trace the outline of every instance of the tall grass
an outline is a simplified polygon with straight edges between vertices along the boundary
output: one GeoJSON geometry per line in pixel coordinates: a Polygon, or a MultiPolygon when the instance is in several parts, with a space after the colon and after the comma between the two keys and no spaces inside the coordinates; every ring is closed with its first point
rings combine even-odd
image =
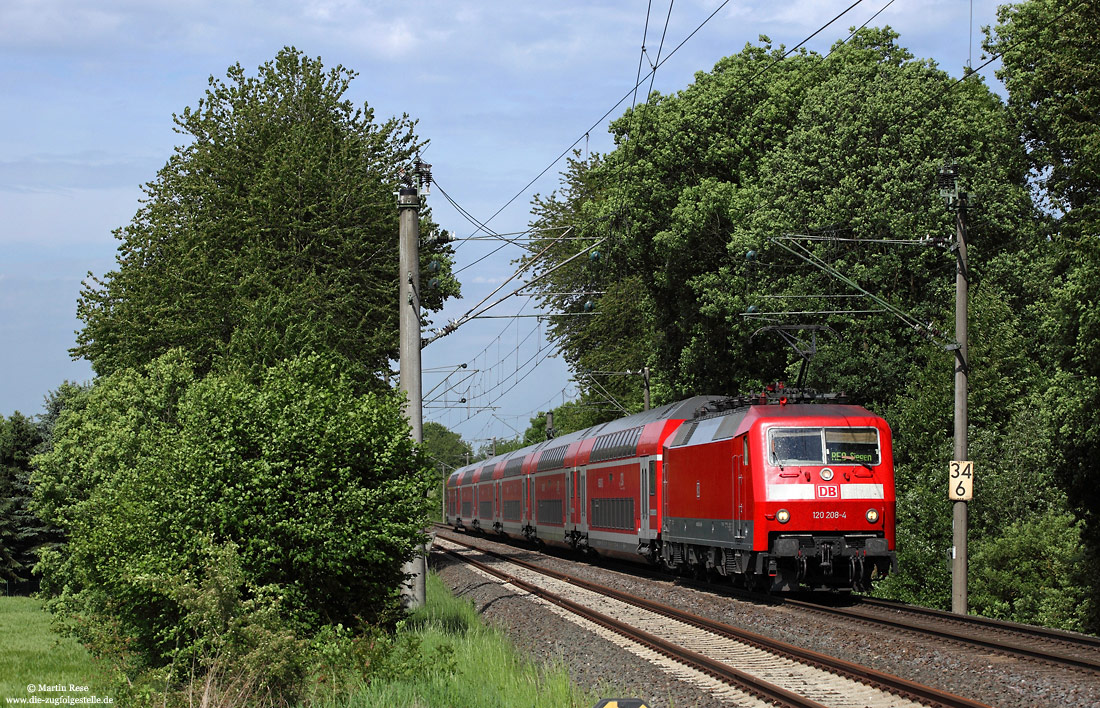
{"type": "MultiPolygon", "coordinates": [[[[50,616],[43,610],[40,601],[25,597],[0,597],[0,705],[4,698],[30,697],[27,690],[28,684],[88,686],[88,692],[64,692],[74,697],[98,694],[104,697],[106,681],[100,666],[94,662],[85,649],[73,639],[59,636],[50,630],[50,616]]],[[[52,692],[49,697],[58,698],[62,693],[52,692]]]]}
{"type": "MultiPolygon", "coordinates": [[[[323,708],[548,708],[587,708],[598,703],[598,696],[574,688],[564,664],[541,668],[523,657],[502,633],[484,624],[470,601],[454,597],[435,574],[428,574],[426,606],[406,620],[398,638],[400,649],[387,659],[391,665],[370,674],[370,681],[350,687],[341,681],[317,685],[305,706],[323,708]]],[[[27,684],[89,686],[88,691],[49,693],[51,699],[66,695],[74,698],[112,695],[106,673],[75,640],[51,632],[50,618],[37,600],[21,597],[0,597],[0,706],[4,698],[28,697],[27,684]]],[[[211,705],[236,706],[241,703],[214,701],[211,705]]],[[[163,705],[163,698],[153,700],[154,705],[163,705]]],[[[617,693],[610,687],[604,695],[617,693]]],[[[206,704],[200,699],[191,705],[206,704]]]]}
{"type": "Polygon", "coordinates": [[[375,680],[347,699],[326,704],[334,708],[513,708],[520,706],[535,708],[587,708],[598,702],[597,696],[574,688],[564,665],[542,668],[521,657],[512,644],[498,631],[484,625],[470,601],[453,597],[437,576],[431,573],[428,578],[426,606],[412,615],[402,630],[419,640],[422,657],[431,663],[415,675],[394,680],[375,680]]]}

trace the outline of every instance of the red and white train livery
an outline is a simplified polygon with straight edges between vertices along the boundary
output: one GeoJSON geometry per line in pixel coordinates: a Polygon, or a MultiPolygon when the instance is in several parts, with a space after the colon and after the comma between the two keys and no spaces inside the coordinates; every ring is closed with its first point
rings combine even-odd
{"type": "Polygon", "coordinates": [[[448,477],[445,500],[445,520],[454,527],[524,537],[536,542],[663,564],[671,569],[726,576],[747,587],[787,590],[800,588],[869,589],[871,582],[897,568],[894,547],[895,498],[890,428],[881,417],[835,398],[780,391],[746,399],[700,396],[589,428],[463,467],[448,477]]]}

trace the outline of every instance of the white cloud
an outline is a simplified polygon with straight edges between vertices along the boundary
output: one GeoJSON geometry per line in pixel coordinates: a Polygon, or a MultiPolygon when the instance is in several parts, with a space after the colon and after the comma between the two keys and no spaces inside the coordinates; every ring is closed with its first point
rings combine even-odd
{"type": "Polygon", "coordinates": [[[121,157],[96,150],[90,150],[67,155],[36,154],[16,159],[0,160],[0,191],[32,192],[39,191],[60,191],[72,189],[95,189],[125,187],[134,187],[150,178],[155,171],[149,161],[125,156],[121,157]]]}
{"type": "Polygon", "coordinates": [[[111,231],[127,223],[135,213],[141,193],[137,186],[133,188],[80,189],[22,192],[0,191],[0,212],[6,215],[0,226],[0,245],[7,247],[20,244],[47,245],[54,247],[81,245],[100,245],[107,254],[113,253],[116,243],[111,231]]]}
{"type": "MultiPolygon", "coordinates": [[[[356,2],[352,0],[315,0],[306,3],[284,0],[261,2],[254,0],[194,0],[184,3],[161,0],[98,0],[92,3],[81,0],[8,0],[0,5],[0,45],[10,49],[69,56],[92,52],[116,56],[134,52],[175,51],[190,54],[220,53],[225,47],[251,43],[257,45],[314,43],[341,44],[375,56],[397,60],[413,55],[434,32],[423,34],[417,28],[419,19],[389,3],[356,2]]],[[[433,12],[426,19],[443,19],[433,12]]]]}
{"type": "Polygon", "coordinates": [[[90,41],[95,42],[97,38],[116,36],[125,22],[125,13],[109,7],[111,3],[86,3],[63,0],[8,0],[0,6],[0,44],[9,48],[24,48],[35,47],[55,49],[85,45],[90,41]]]}

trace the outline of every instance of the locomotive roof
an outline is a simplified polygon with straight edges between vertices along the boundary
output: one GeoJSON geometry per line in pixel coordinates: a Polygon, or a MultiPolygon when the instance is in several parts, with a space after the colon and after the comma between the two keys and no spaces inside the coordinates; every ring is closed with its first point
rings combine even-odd
{"type": "Polygon", "coordinates": [[[730,438],[741,433],[754,422],[760,420],[802,419],[807,425],[827,425],[831,419],[835,424],[852,419],[881,419],[878,415],[856,405],[829,403],[793,403],[780,405],[775,403],[759,403],[731,408],[700,416],[685,423],[670,440],[668,444],[674,447],[697,444],[730,438]]]}

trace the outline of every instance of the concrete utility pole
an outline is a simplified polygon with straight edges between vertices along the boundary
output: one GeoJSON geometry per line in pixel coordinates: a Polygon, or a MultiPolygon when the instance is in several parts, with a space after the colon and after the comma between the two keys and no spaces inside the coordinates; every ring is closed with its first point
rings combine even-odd
{"type": "Polygon", "coordinates": [[[650,410],[650,371],[647,365],[642,371],[644,390],[644,410],[646,411],[650,410]]]}
{"type": "MultiPolygon", "coordinates": [[[[402,169],[400,174],[405,183],[398,193],[399,225],[399,340],[400,388],[406,395],[406,410],[413,440],[419,444],[423,442],[422,422],[421,333],[419,285],[419,211],[422,195],[426,197],[431,179],[430,165],[416,160],[412,173],[402,169]]],[[[403,597],[407,608],[414,609],[425,604],[426,548],[422,552],[405,564],[404,572],[411,577],[403,588],[403,597]]]]}
{"type": "Polygon", "coordinates": [[[972,498],[973,465],[968,458],[968,277],[966,211],[973,203],[973,195],[958,189],[958,166],[952,165],[941,169],[939,174],[940,190],[948,209],[955,212],[957,230],[955,247],[957,263],[956,286],[955,352],[954,433],[954,457],[949,468],[949,497],[953,502],[952,603],[952,612],[959,614],[968,614],[968,500],[972,498]]]}

